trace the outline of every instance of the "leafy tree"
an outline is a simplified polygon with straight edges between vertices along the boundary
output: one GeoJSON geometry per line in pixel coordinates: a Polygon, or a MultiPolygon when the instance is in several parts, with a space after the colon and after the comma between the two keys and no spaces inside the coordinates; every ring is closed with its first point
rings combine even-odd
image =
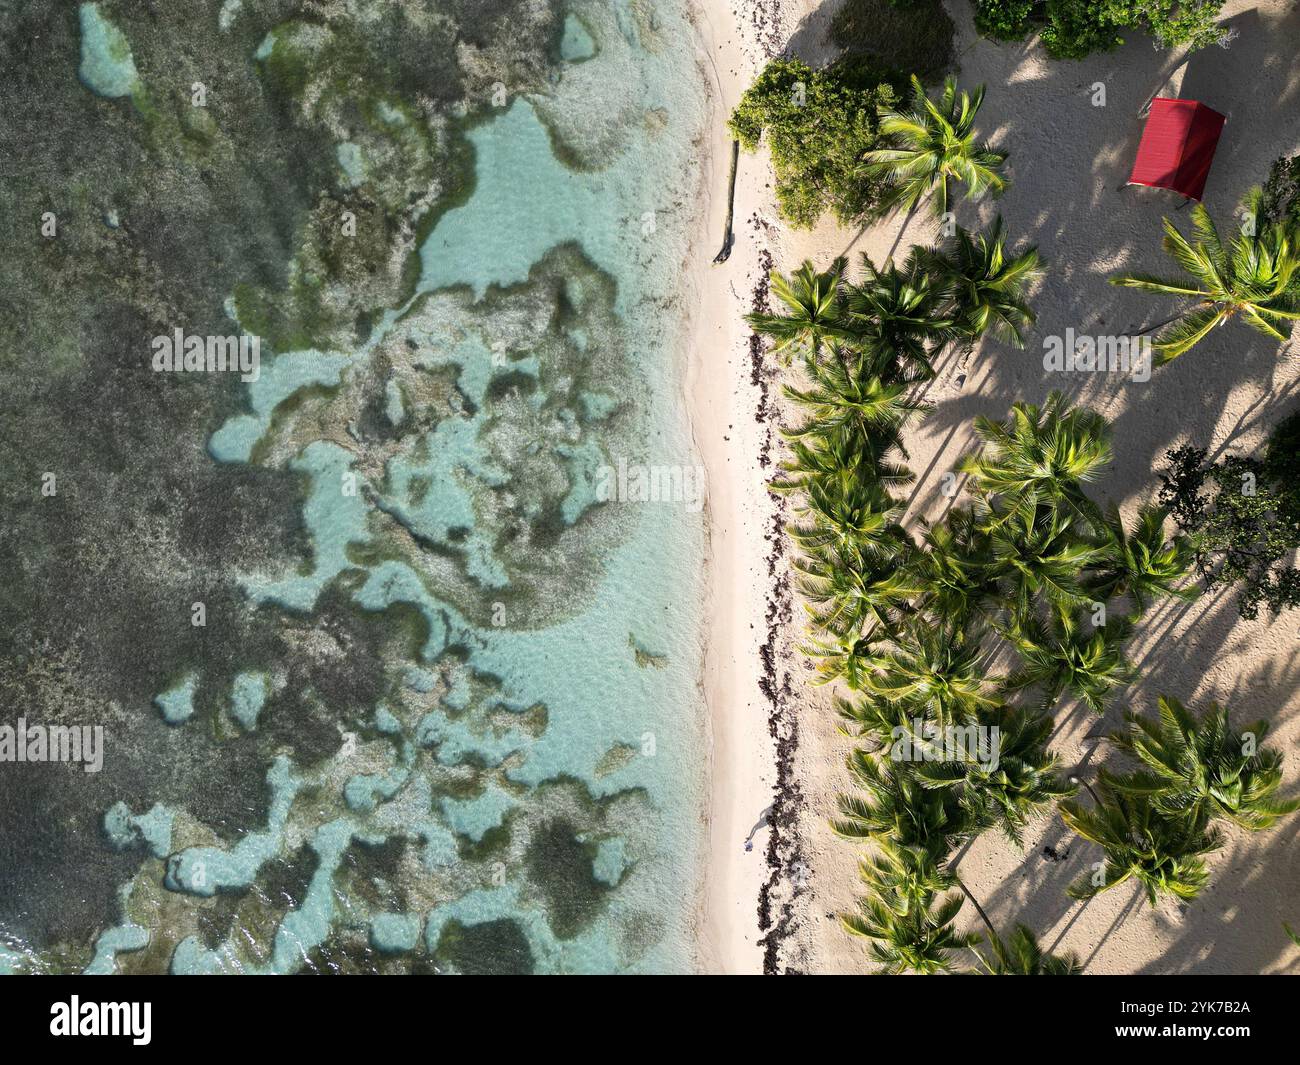
{"type": "Polygon", "coordinates": [[[1188,534],[1195,552],[1195,568],[1206,588],[1240,585],[1238,608],[1242,618],[1257,618],[1261,604],[1275,614],[1300,604],[1300,570],[1291,563],[1300,540],[1300,413],[1277,425],[1262,459],[1234,456],[1206,466],[1206,451],[1186,445],[1166,452],[1167,466],[1161,474],[1160,502],[1169,508],[1182,530],[1188,534]]]}
{"type": "Polygon", "coordinates": [[[1199,721],[1176,699],[1160,696],[1157,722],[1131,712],[1125,714],[1130,729],[1112,736],[1117,745],[1137,758],[1145,769],[1129,775],[1107,778],[1116,791],[1147,796],[1160,814],[1194,820],[1221,817],[1252,831],[1271,827],[1282,816],[1300,809],[1300,800],[1282,800],[1276,794],[1282,782],[1282,753],[1261,746],[1269,724],[1260,720],[1239,731],[1232,729],[1227,709],[1213,702],[1199,721]]]}
{"type": "Polygon", "coordinates": [[[1160,363],[1167,363],[1190,349],[1213,330],[1238,317],[1254,329],[1279,342],[1287,341],[1294,321],[1300,318],[1300,297],[1295,288],[1300,255],[1290,230],[1282,224],[1259,224],[1261,195],[1258,189],[1246,199],[1246,210],[1256,221],[1252,231],[1238,233],[1226,246],[1206,208],[1198,203],[1192,210],[1192,225],[1197,239],[1189,241],[1168,218],[1164,219],[1164,249],[1189,276],[1185,278],[1166,278],[1151,274],[1134,274],[1110,278],[1112,284],[1181,297],[1192,302],[1172,324],[1160,332],[1153,345],[1160,363]]]}
{"type": "Polygon", "coordinates": [[[954,40],[955,26],[941,0],[847,0],[832,17],[828,35],[832,43],[845,53],[841,63],[854,66],[865,60],[869,68],[882,64],[902,72],[887,78],[897,89],[905,90],[909,73],[916,73],[926,84],[937,80],[953,67],[955,60],[954,40]]]}
{"type": "Polygon", "coordinates": [[[865,173],[861,163],[879,145],[878,109],[891,106],[896,94],[886,83],[864,88],[853,73],[837,65],[818,71],[795,59],[781,59],[770,62],[746,92],[730,117],[729,128],[746,151],[755,151],[764,136],[768,143],[776,177],[776,194],[782,215],[795,227],[810,228],[827,209],[845,225],[869,217],[878,209],[886,183],[865,173]]]}
{"type": "Polygon", "coordinates": [[[1273,163],[1264,185],[1259,203],[1259,215],[1258,222],[1266,225],[1279,224],[1293,228],[1300,228],[1300,155],[1289,157],[1281,157],[1273,163]]]}
{"type": "Polygon", "coordinates": [[[976,29],[981,35],[997,40],[1015,41],[1022,40],[1034,27],[1033,14],[1037,5],[1036,0],[974,0],[976,29]]]}
{"type": "Polygon", "coordinates": [[[914,210],[928,196],[934,213],[941,216],[949,210],[949,182],[964,182],[968,200],[986,193],[1000,194],[1007,185],[999,171],[1007,155],[975,141],[974,122],[984,98],[984,86],[977,87],[973,93],[959,92],[954,78],[947,78],[938,102],[928,98],[918,77],[912,76],[911,110],[897,110],[888,103],[881,104],[879,131],[896,146],[874,148],[865,155],[865,174],[888,183],[883,205],[914,210]]]}
{"type": "Polygon", "coordinates": [[[1027,0],[974,0],[976,28],[983,35],[1002,40],[1020,40],[1036,29],[1049,56],[1058,59],[1081,59],[1096,52],[1111,50],[1123,44],[1128,29],[1148,33],[1163,47],[1201,48],[1221,40],[1225,31],[1215,23],[1224,0],[1047,0],[1044,4],[1027,0]]]}
{"type": "Polygon", "coordinates": [[[1088,809],[1072,799],[1062,802],[1059,808],[1064,822],[1081,837],[1101,846],[1106,857],[1100,868],[1084,876],[1068,889],[1075,898],[1088,898],[1135,878],[1142,886],[1151,905],[1155,905],[1159,896],[1167,893],[1182,900],[1196,899],[1209,878],[1202,858],[1220,845],[1218,833],[1205,827],[1204,822],[1182,817],[1171,818],[1159,812],[1147,796],[1119,793],[1103,782],[1096,806],[1088,809]]]}

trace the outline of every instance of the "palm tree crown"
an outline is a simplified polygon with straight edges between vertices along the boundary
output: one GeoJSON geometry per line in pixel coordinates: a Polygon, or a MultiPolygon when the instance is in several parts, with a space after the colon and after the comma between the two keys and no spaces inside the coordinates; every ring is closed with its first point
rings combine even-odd
{"type": "Polygon", "coordinates": [[[995,422],[981,415],[975,421],[976,432],[985,445],[981,453],[964,457],[958,468],[972,477],[976,490],[985,495],[1001,497],[1008,503],[1008,511],[1032,512],[1038,504],[1063,505],[1095,526],[1100,524],[1100,511],[1082,492],[1081,485],[1096,478],[1112,457],[1109,429],[1103,417],[1089,409],[1069,407],[1062,392],[1053,391],[1042,408],[1022,402],[1014,404],[1010,423],[995,422]]]}
{"type": "Polygon", "coordinates": [[[755,332],[773,339],[775,352],[786,354],[802,351],[816,357],[825,341],[845,335],[839,325],[839,288],[848,260],[840,257],[827,272],[818,272],[810,261],[806,261],[788,280],[778,272],[773,272],[770,279],[771,290],[789,311],[783,314],[753,313],[745,317],[755,332]]]}
{"type": "Polygon", "coordinates": [[[984,86],[979,86],[971,93],[957,90],[955,79],[948,78],[938,101],[929,100],[919,79],[912,75],[912,106],[908,111],[881,107],[879,128],[882,135],[892,138],[897,147],[870,151],[865,158],[867,175],[890,179],[894,190],[886,195],[886,205],[913,209],[929,194],[935,214],[942,215],[949,210],[949,181],[956,180],[966,184],[968,199],[989,191],[999,195],[1007,183],[998,171],[1007,155],[974,141],[974,121],[984,99],[984,86]]]}
{"type": "Polygon", "coordinates": [[[1114,887],[1133,877],[1140,882],[1152,906],[1163,893],[1185,900],[1195,899],[1209,879],[1202,856],[1219,846],[1218,834],[1207,830],[1204,821],[1166,817],[1145,795],[1120,793],[1103,780],[1099,806],[1089,809],[1070,799],[1059,804],[1063,820],[1076,834],[1103,847],[1105,861],[1098,871],[1087,874],[1069,888],[1075,898],[1087,898],[1114,887]]]}
{"type": "Polygon", "coordinates": [[[987,958],[977,950],[973,950],[983,967],[975,973],[983,975],[1081,975],[1084,967],[1076,954],[1054,955],[1043,951],[1034,932],[1023,924],[1017,924],[1010,940],[1005,940],[990,931],[988,937],[992,955],[987,958]]]}
{"type": "Polygon", "coordinates": [[[1023,297],[1031,281],[1041,273],[1039,254],[1034,246],[1014,255],[1007,253],[1002,220],[999,216],[988,233],[974,235],[958,226],[952,248],[935,254],[930,258],[931,265],[950,290],[959,309],[958,323],[963,332],[972,337],[986,334],[1019,347],[1024,344],[1024,329],[1033,324],[1036,316],[1023,297]]]}
{"type": "Polygon", "coordinates": [[[1149,600],[1159,595],[1184,600],[1194,599],[1198,593],[1196,585],[1186,585],[1186,578],[1194,564],[1195,550],[1190,541],[1182,535],[1167,540],[1164,533],[1166,510],[1155,506],[1144,506],[1139,512],[1132,533],[1126,530],[1118,509],[1112,504],[1106,512],[1106,558],[1096,579],[1090,583],[1089,591],[1104,600],[1123,594],[1129,595],[1138,614],[1145,609],[1149,600]]]}
{"type": "Polygon", "coordinates": [[[1275,797],[1282,780],[1281,752],[1260,747],[1269,724],[1260,720],[1239,731],[1231,728],[1228,711],[1214,702],[1198,721],[1177,699],[1161,696],[1157,722],[1133,713],[1126,714],[1130,731],[1113,736],[1115,743],[1141,760],[1143,771],[1108,780],[1117,791],[1149,795],[1155,808],[1165,815],[1193,819],[1222,816],[1249,830],[1269,828],[1283,815],[1300,809],[1300,800],[1285,800],[1275,797]]]}
{"type": "MultiPolygon", "coordinates": [[[[1300,253],[1290,229],[1276,222],[1254,232],[1241,232],[1225,245],[1204,205],[1197,204],[1191,213],[1196,242],[1190,242],[1167,217],[1164,221],[1164,249],[1190,277],[1172,279],[1141,273],[1111,278],[1113,284],[1195,300],[1194,305],[1157,338],[1154,347],[1161,362],[1167,362],[1186,352],[1217,327],[1238,316],[1258,331],[1281,342],[1288,338],[1294,321],[1300,318],[1300,297],[1295,284],[1300,266],[1300,253]]],[[[1259,189],[1248,197],[1244,207],[1258,211],[1259,189]]]]}

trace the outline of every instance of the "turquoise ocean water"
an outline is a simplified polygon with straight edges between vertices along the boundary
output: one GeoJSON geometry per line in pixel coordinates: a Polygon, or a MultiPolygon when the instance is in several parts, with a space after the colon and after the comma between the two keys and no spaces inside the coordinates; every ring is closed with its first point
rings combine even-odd
{"type": "MultiPolygon", "coordinates": [[[[565,63],[549,93],[508,99],[468,133],[476,157],[473,191],[424,237],[416,296],[383,314],[359,350],[284,352],[266,360],[245,406],[205,442],[213,463],[275,465],[300,475],[312,556],[297,570],[240,572],[250,602],[294,620],[335,598],[392,631],[391,650],[378,666],[393,682],[365,719],[338,723],[344,742],[325,759],[300,759],[292,746],[264,760],[267,823],[235,840],[220,837],[177,804],[104,810],[106,845],[139,849],[140,872],[120,887],[122,922],[98,934],[89,971],[113,972],[130,952],[169,941],[172,972],[258,972],[416,964],[439,971],[619,972],[688,970],[704,815],[706,730],[701,691],[704,516],[690,500],[603,501],[600,471],[624,465],[696,474],[683,399],[681,270],[695,213],[696,148],[705,110],[693,34],[680,1],[573,3],[559,46],[565,63]],[[269,886],[273,868],[297,869],[298,882],[282,905],[269,886]],[[223,934],[202,916],[222,904],[235,914],[223,934]]],[[[239,735],[269,728],[286,674],[248,668],[232,684],[219,726],[239,735]]],[[[207,729],[194,710],[202,667],[161,685],[150,712],[158,729],[207,729]]],[[[361,182],[371,162],[355,147],[339,151],[339,167],[361,182]]],[[[323,631],[302,636],[319,654],[354,654],[323,631]]],[[[19,955],[0,947],[0,965],[17,966],[19,955]]]]}

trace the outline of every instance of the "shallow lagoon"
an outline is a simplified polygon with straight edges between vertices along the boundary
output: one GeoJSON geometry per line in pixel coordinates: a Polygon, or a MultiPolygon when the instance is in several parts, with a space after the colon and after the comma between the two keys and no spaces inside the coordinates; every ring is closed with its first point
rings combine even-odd
{"type": "MultiPolygon", "coordinates": [[[[442,218],[423,243],[417,294],[403,306],[385,308],[370,338],[358,350],[283,352],[248,387],[248,408],[219,427],[206,444],[214,462],[274,464],[301,474],[312,557],[299,571],[245,573],[248,598],[287,615],[308,615],[326,594],[345,593],[359,609],[385,619],[402,604],[425,620],[419,651],[383,664],[395,679],[392,694],[327,762],[300,766],[282,754],[265,765],[271,800],[266,825],[231,843],[188,844],[201,835],[180,810],[113,811],[117,847],[156,841],[162,823],[178,849],[164,856],[166,899],[155,896],[156,861],[122,889],[126,917],[99,937],[92,969],[110,971],[119,952],[141,950],[145,915],[250,890],[274,865],[313,856],[296,903],[271,930],[238,923],[224,942],[184,937],[170,960],[174,972],[300,969],[362,937],[385,959],[427,952],[437,970],[677,971],[688,967],[705,765],[700,673],[703,519],[683,504],[597,503],[593,485],[602,464],[695,465],[681,403],[680,276],[695,181],[691,145],[703,114],[678,5],[574,4],[561,48],[572,63],[546,97],[514,100],[468,134],[476,156],[474,194],[442,218]],[[386,431],[380,448],[328,427],[355,423],[348,404],[382,377],[386,431]],[[354,856],[399,841],[411,844],[385,876],[356,873],[354,856]],[[529,527],[537,552],[513,551],[509,518],[529,527]]],[[[280,678],[241,673],[220,726],[252,733],[269,725],[280,678]]],[[[189,678],[157,694],[158,728],[200,729],[189,678]]],[[[361,163],[350,148],[339,163],[355,179],[361,163]]]]}

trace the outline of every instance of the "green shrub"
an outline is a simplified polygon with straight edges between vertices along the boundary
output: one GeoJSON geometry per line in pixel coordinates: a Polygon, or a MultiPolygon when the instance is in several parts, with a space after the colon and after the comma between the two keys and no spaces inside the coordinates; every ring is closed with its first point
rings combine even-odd
{"type": "Polygon", "coordinates": [[[1123,44],[1125,30],[1149,33],[1162,46],[1200,48],[1222,39],[1225,31],[1215,23],[1224,0],[1051,0],[1036,5],[1032,0],[974,0],[976,30],[988,37],[1001,40],[1020,40],[1036,29],[1047,52],[1054,59],[1081,59],[1096,52],[1110,50],[1123,44]]]}
{"type": "Polygon", "coordinates": [[[998,40],[1022,40],[1034,27],[1032,16],[1034,7],[1034,0],[979,0],[975,4],[975,23],[977,31],[984,36],[998,40]]]}
{"type": "Polygon", "coordinates": [[[820,72],[795,59],[771,61],[744,95],[730,118],[729,128],[745,150],[754,151],[766,136],[776,177],[776,196],[783,217],[796,227],[810,228],[827,209],[842,223],[860,222],[878,208],[885,181],[864,176],[861,165],[864,154],[878,146],[877,110],[880,105],[890,106],[897,98],[889,84],[862,86],[863,69],[837,64],[820,72]]]}
{"type": "Polygon", "coordinates": [[[1289,158],[1281,157],[1273,163],[1264,186],[1259,220],[1260,224],[1280,223],[1300,226],[1300,155],[1289,158]]]}
{"type": "Polygon", "coordinates": [[[1191,535],[1197,551],[1197,568],[1206,588],[1240,585],[1239,612],[1245,619],[1257,618],[1261,604],[1276,615],[1285,609],[1300,606],[1300,570],[1289,563],[1300,544],[1300,412],[1279,423],[1271,436],[1263,458],[1229,457],[1206,466],[1204,449],[1185,446],[1167,452],[1168,467],[1162,474],[1161,503],[1168,506],[1180,527],[1191,535]]]}

